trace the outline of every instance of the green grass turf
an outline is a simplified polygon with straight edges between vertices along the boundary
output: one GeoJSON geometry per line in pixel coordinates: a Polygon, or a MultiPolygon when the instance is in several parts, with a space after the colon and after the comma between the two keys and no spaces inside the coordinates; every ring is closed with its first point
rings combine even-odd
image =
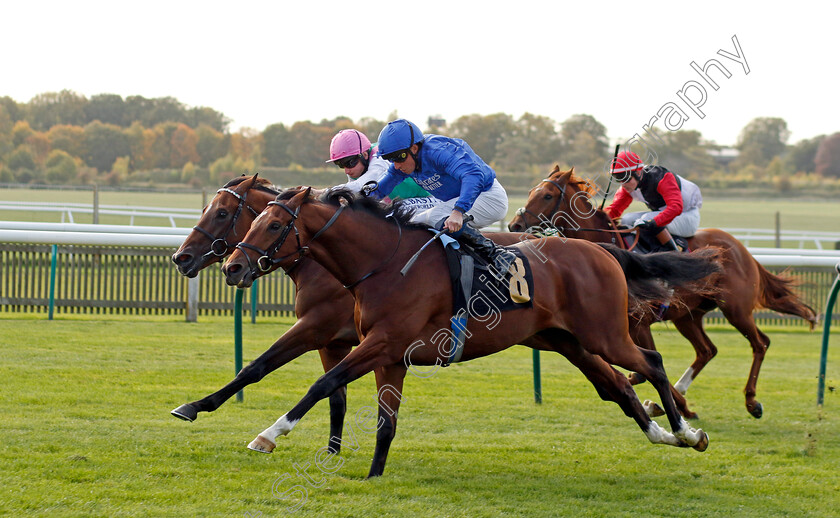
{"type": "MultiPolygon", "coordinates": [[[[742,395],[751,356],[746,340],[724,327],[710,332],[720,353],[689,389],[688,399],[701,418],[693,424],[707,431],[712,441],[706,453],[652,444],[616,404],[600,401],[591,385],[563,357],[542,352],[543,405],[533,402],[531,351],[518,346],[496,355],[443,369],[430,379],[407,376],[397,433],[383,477],[366,481],[375,437],[360,430],[354,415],[375,402],[374,378],[368,375],[349,386],[348,422],[360,444],[356,452],[345,447],[336,473],[325,475],[317,470],[313,460],[328,438],[328,405],[322,400],[277,447],[271,456],[248,451],[245,444],[297,402],[321,372],[316,353],[307,354],[245,390],[244,403],[230,402],[189,424],[169,416],[169,410],[220,388],[233,374],[233,324],[227,319],[206,319],[194,325],[167,318],[138,320],[68,317],[49,322],[38,316],[0,315],[3,354],[0,363],[4,397],[0,401],[0,516],[284,516],[295,501],[272,496],[273,485],[282,492],[297,484],[306,489],[305,502],[293,516],[424,516],[431,517],[562,516],[836,516],[840,483],[840,400],[829,390],[822,412],[815,407],[820,334],[765,328],[773,341],[757,387],[766,415],[758,421],[746,413],[742,395]],[[295,471],[309,463],[310,483],[295,471]]],[[[677,379],[693,357],[693,350],[671,327],[655,327],[655,337],[672,380],[677,379]]],[[[244,324],[245,360],[250,361],[287,328],[291,321],[263,320],[244,324]]],[[[835,345],[829,359],[828,386],[836,387],[840,356],[835,345]]],[[[647,383],[636,388],[642,399],[654,396],[647,383]]]]}

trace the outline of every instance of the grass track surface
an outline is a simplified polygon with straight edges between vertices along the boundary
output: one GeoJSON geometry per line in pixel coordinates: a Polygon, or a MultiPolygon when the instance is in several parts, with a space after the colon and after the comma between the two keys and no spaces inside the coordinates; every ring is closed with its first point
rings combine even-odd
{"type": "MultiPolygon", "coordinates": [[[[635,424],[613,403],[602,402],[580,373],[558,355],[542,353],[544,404],[536,406],[532,396],[531,350],[517,347],[500,354],[444,369],[430,379],[407,376],[398,430],[383,478],[366,480],[375,437],[358,429],[354,416],[361,408],[374,405],[375,385],[371,375],[350,385],[348,419],[360,444],[358,450],[343,449],[340,469],[326,476],[313,465],[316,453],[327,444],[328,417],[327,401],[319,403],[270,456],[247,451],[244,445],[295,404],[321,372],[316,353],[310,353],[245,390],[245,403],[231,402],[189,424],[169,416],[170,409],[219,389],[233,375],[232,322],[224,318],[191,324],[170,320],[94,320],[70,317],[55,321],[1,314],[3,397],[0,401],[0,516],[284,516],[295,502],[291,492],[282,500],[272,495],[273,484],[282,492],[297,484],[306,489],[305,502],[292,516],[414,516],[435,517],[560,516],[815,516],[837,516],[840,499],[840,402],[836,391],[829,391],[821,414],[815,406],[820,334],[766,329],[772,340],[757,389],[766,414],[759,421],[746,414],[742,393],[751,355],[746,341],[733,331],[712,330],[720,353],[689,391],[689,400],[701,418],[693,424],[709,432],[712,444],[705,453],[650,444],[635,424]],[[295,472],[307,464],[310,483],[295,472]]],[[[676,380],[693,357],[693,350],[673,329],[662,326],[653,329],[671,379],[676,380]]],[[[291,324],[266,320],[244,326],[245,362],[255,357],[291,324]]],[[[834,335],[826,385],[836,387],[840,365],[840,337],[834,335]]],[[[636,387],[642,399],[654,395],[648,384],[636,387]]]]}

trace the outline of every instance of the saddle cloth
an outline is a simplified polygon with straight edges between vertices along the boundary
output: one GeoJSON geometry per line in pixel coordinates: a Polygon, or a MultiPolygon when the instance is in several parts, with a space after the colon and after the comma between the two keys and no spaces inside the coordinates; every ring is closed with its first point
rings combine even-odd
{"type": "Polygon", "coordinates": [[[511,247],[507,248],[517,256],[503,281],[499,281],[489,272],[486,260],[477,254],[467,245],[460,243],[448,236],[441,235],[446,254],[453,291],[452,343],[449,358],[445,365],[460,361],[467,332],[467,319],[472,318],[481,322],[488,322],[504,311],[533,307],[532,296],[534,290],[533,278],[528,259],[519,249],[511,247]]]}

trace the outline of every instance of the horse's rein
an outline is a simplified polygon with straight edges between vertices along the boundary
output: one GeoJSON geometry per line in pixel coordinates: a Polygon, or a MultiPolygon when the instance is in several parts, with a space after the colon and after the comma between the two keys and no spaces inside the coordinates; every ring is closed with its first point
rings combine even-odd
{"type": "MultiPolygon", "coordinates": [[[[548,222],[554,229],[561,233],[564,229],[579,232],[598,232],[616,234],[625,234],[632,233],[635,229],[607,229],[585,228],[580,227],[576,228],[557,227],[552,221],[541,214],[537,215],[524,207],[520,207],[516,212],[517,216],[527,214],[536,220],[540,222],[544,220],[548,222]]],[[[546,182],[552,184],[558,189],[560,193],[554,206],[550,213],[553,216],[556,212],[565,194],[565,189],[557,182],[549,178],[545,178],[540,183],[546,182]]],[[[639,232],[636,232],[634,242],[626,249],[629,251],[633,250],[638,243],[640,236],[639,232]]]]}
{"type": "MultiPolygon", "coordinates": [[[[278,264],[295,255],[298,255],[297,263],[306,253],[308,246],[302,246],[300,240],[300,234],[296,227],[295,222],[299,215],[301,206],[299,205],[293,212],[288,206],[281,202],[275,201],[270,201],[267,206],[275,205],[287,211],[291,216],[289,223],[283,228],[279,237],[265,250],[251,244],[242,242],[236,245],[236,248],[242,250],[245,255],[251,269],[255,271],[254,266],[264,273],[268,272],[275,264],[278,264]],[[291,230],[294,230],[297,243],[297,249],[290,254],[277,258],[273,257],[283,245],[291,230]],[[257,260],[255,265],[251,264],[250,256],[246,253],[244,249],[248,249],[256,252],[261,255],[257,260]]],[[[311,243],[327,230],[336,220],[346,206],[342,204],[326,224],[308,241],[311,243]]]]}

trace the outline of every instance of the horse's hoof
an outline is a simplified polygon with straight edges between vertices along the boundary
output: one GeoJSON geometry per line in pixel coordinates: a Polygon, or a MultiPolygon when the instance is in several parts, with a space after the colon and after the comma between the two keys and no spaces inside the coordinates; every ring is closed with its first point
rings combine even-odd
{"type": "Polygon", "coordinates": [[[688,420],[695,420],[699,419],[699,417],[697,413],[692,411],[687,411],[683,413],[683,417],[688,420]]]}
{"type": "Polygon", "coordinates": [[[190,422],[194,421],[197,417],[197,411],[189,404],[183,404],[169,413],[174,416],[180,419],[190,422]]]}
{"type": "Polygon", "coordinates": [[[750,414],[755,418],[761,418],[763,414],[763,407],[761,403],[757,401],[751,410],[749,406],[747,408],[750,414]]]}
{"type": "Polygon", "coordinates": [[[248,445],[248,449],[259,452],[268,454],[272,452],[276,445],[271,441],[264,437],[259,435],[248,445]]]}
{"type": "MultiPolygon", "coordinates": [[[[707,433],[703,432],[703,436],[695,445],[691,446],[696,450],[700,452],[704,452],[708,448],[709,442],[709,438],[707,433]]],[[[702,431],[701,429],[697,431],[702,431]]]]}
{"type": "Polygon", "coordinates": [[[658,404],[650,400],[644,400],[643,406],[646,412],[649,417],[656,417],[661,416],[666,414],[663,408],[658,404]]]}
{"type": "Polygon", "coordinates": [[[648,380],[644,377],[644,376],[638,373],[631,373],[628,379],[631,384],[631,385],[635,385],[643,383],[648,380]]]}

